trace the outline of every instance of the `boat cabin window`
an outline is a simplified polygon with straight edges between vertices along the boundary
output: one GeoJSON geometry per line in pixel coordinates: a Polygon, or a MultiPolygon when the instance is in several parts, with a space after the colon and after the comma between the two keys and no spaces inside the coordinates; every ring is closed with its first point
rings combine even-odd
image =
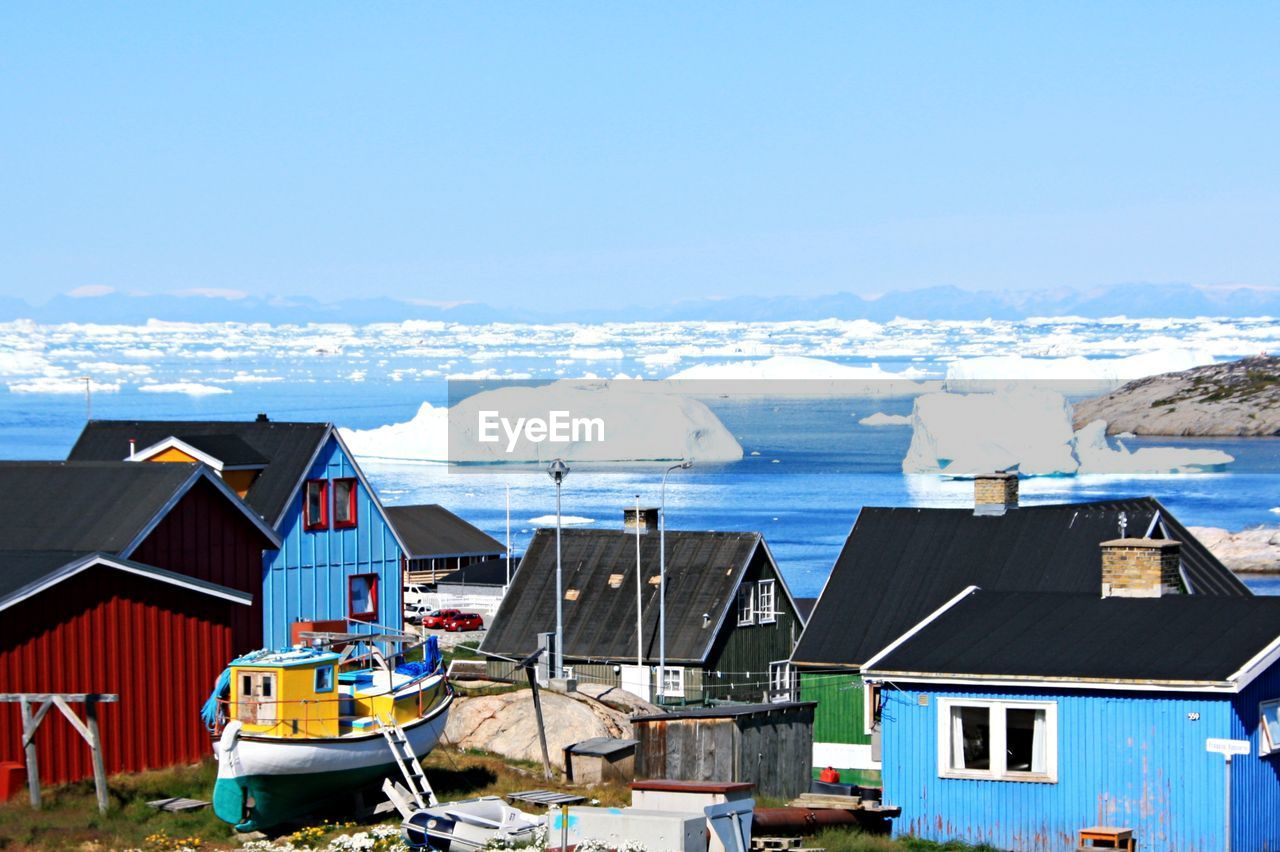
{"type": "Polygon", "coordinates": [[[377,586],[378,576],[374,574],[359,574],[349,577],[349,618],[357,620],[372,621],[377,617],[377,586]]]}
{"type": "Polygon", "coordinates": [[[328,511],[328,480],[309,480],[305,482],[304,491],[303,520],[305,530],[320,530],[329,528],[328,511]]]}
{"type": "Polygon", "coordinates": [[[353,478],[338,478],[333,480],[333,496],[334,528],[351,528],[357,526],[357,480],[353,478]]]}
{"type": "Polygon", "coordinates": [[[267,724],[275,722],[278,717],[275,684],[276,676],[274,672],[242,672],[237,711],[237,717],[241,722],[249,724],[267,724]]]}
{"type": "Polygon", "coordinates": [[[318,666],[315,672],[315,680],[314,689],[317,693],[333,691],[333,665],[318,666]]]}

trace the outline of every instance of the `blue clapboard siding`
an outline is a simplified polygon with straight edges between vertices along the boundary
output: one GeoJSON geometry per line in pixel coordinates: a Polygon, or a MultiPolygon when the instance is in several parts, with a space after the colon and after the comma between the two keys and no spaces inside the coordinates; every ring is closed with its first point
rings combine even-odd
{"type": "MultiPolygon", "coordinates": [[[[1280,698],[1280,666],[1273,665],[1232,700],[1234,714],[1231,738],[1250,740],[1253,752],[1248,757],[1234,757],[1232,763],[1232,845],[1237,850],[1280,850],[1280,754],[1261,758],[1257,757],[1260,743],[1259,706],[1260,701],[1280,698]]],[[[1222,773],[1221,758],[1215,755],[1218,761],[1217,772],[1222,773]]]]}
{"type": "MultiPolygon", "coordinates": [[[[303,489],[296,492],[277,529],[283,541],[280,550],[265,552],[266,575],[264,585],[264,644],[272,649],[286,647],[290,642],[290,624],[299,620],[346,619],[348,612],[348,576],[375,572],[379,577],[377,594],[378,624],[398,629],[402,623],[401,550],[388,523],[361,480],[357,479],[357,526],[352,528],[305,531],[302,520],[303,489]]],[[[335,479],[358,476],[353,461],[346,456],[336,438],[330,435],[308,473],[306,479],[335,479]]],[[[334,498],[331,484],[328,499],[334,498]]],[[[329,518],[333,517],[331,502],[329,518]]]]}
{"type": "MultiPolygon", "coordinates": [[[[885,689],[882,721],[884,798],[903,809],[893,831],[941,841],[954,838],[1009,849],[1074,849],[1078,829],[1099,823],[1134,828],[1139,849],[1222,850],[1224,837],[1224,773],[1222,756],[1205,752],[1207,737],[1245,737],[1230,694],[1051,691],[1006,692],[951,689],[885,689]],[[940,778],[938,772],[938,697],[1057,701],[1058,781],[1048,783],[940,778]]],[[[1243,807],[1233,807],[1237,849],[1276,849],[1275,832],[1277,804],[1273,758],[1258,759],[1255,752],[1249,758],[1237,758],[1239,776],[1254,788],[1254,814],[1236,814],[1243,807]]]]}

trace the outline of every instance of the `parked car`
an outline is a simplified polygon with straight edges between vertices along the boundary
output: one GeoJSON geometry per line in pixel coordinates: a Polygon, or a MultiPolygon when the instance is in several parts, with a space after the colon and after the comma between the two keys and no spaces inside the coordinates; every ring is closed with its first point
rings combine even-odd
{"type": "Polygon", "coordinates": [[[452,618],[461,614],[461,611],[456,609],[438,609],[426,614],[422,619],[422,626],[426,628],[445,628],[447,621],[452,618]]]}
{"type": "Polygon", "coordinates": [[[484,625],[483,618],[477,613],[459,613],[446,621],[444,625],[445,630],[451,632],[460,632],[483,629],[484,625]]]}

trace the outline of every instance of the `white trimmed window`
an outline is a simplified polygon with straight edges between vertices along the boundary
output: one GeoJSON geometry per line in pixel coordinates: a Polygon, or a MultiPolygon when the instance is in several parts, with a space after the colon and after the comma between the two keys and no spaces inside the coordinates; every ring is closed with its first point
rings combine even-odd
{"type": "Polygon", "coordinates": [[[1263,756],[1280,751],[1280,699],[1260,702],[1260,728],[1259,755],[1263,756]]]}
{"type": "Polygon", "coordinates": [[[758,582],[757,600],[758,620],[762,624],[776,622],[775,597],[775,580],[763,580],[758,582]]]}
{"type": "Polygon", "coordinates": [[[754,597],[755,585],[745,582],[738,590],[738,626],[751,625],[755,623],[755,601],[754,597]]]}
{"type": "Polygon", "coordinates": [[[666,697],[684,697],[684,669],[680,667],[667,667],[662,670],[662,694],[666,697]]]}
{"type": "Polygon", "coordinates": [[[1049,701],[1019,701],[939,698],[938,703],[938,761],[940,777],[991,780],[1057,782],[1057,703],[1049,701]]]}
{"type": "Polygon", "coordinates": [[[769,663],[769,692],[765,700],[772,702],[792,701],[796,699],[797,691],[797,674],[788,659],[769,663]]]}

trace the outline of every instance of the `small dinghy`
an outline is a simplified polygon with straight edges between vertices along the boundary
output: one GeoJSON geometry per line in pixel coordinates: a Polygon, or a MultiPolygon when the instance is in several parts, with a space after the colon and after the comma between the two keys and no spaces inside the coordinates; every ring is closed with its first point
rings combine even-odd
{"type": "Polygon", "coordinates": [[[532,840],[542,822],[535,817],[508,805],[500,798],[491,796],[440,804],[415,811],[402,822],[401,837],[410,848],[460,850],[467,852],[481,849],[496,841],[503,841],[511,846],[532,840]]]}

